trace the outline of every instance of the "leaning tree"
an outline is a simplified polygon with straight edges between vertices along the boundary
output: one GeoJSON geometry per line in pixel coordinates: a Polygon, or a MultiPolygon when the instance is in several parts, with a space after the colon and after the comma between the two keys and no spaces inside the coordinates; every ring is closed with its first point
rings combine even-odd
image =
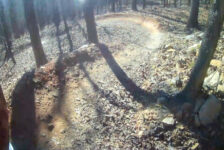
{"type": "Polygon", "coordinates": [[[84,6],[84,14],[87,30],[88,37],[88,41],[92,43],[98,44],[98,38],[97,33],[95,20],[94,13],[94,9],[95,1],[97,0],[86,0],[86,2],[84,6]]]}
{"type": "Polygon", "coordinates": [[[35,14],[33,0],[23,0],[24,6],[24,10],[25,14],[26,22],[28,29],[30,35],[31,41],[32,46],[35,58],[37,67],[39,67],[47,63],[47,60],[43,50],[43,48],[40,37],[39,31],[35,14]]]}
{"type": "Polygon", "coordinates": [[[224,19],[224,1],[222,0],[215,0],[212,7],[208,20],[208,27],[205,33],[204,39],[203,39],[200,50],[199,51],[199,55],[195,65],[191,73],[189,80],[186,85],[184,89],[178,94],[177,93],[176,99],[181,103],[187,103],[194,104],[197,97],[202,87],[204,80],[205,77],[211,61],[214,55],[223,25],[224,19]]]}
{"type": "Polygon", "coordinates": [[[189,17],[187,25],[187,28],[198,28],[198,17],[199,9],[199,5],[200,1],[199,3],[200,0],[192,0],[191,5],[190,17],[189,17]]]}

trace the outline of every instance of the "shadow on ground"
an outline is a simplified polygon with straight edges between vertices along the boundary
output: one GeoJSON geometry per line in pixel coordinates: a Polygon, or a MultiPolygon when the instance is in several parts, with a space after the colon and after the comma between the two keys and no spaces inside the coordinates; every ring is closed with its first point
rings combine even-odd
{"type": "Polygon", "coordinates": [[[18,83],[15,88],[12,95],[12,112],[11,125],[11,129],[12,143],[15,148],[16,146],[16,150],[35,150],[36,144],[36,135],[37,131],[36,114],[35,107],[34,84],[33,80],[32,80],[34,76],[34,72],[35,71],[24,74],[22,78],[18,83]]]}

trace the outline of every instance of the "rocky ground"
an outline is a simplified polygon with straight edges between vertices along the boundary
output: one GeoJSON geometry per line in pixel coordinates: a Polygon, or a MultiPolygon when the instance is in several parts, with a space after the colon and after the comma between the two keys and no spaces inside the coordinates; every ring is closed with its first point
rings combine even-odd
{"type": "MultiPolygon", "coordinates": [[[[16,41],[14,45],[17,65],[12,68],[11,62],[5,63],[1,68],[0,73],[1,77],[0,82],[3,87],[10,106],[11,116],[12,139],[15,146],[20,147],[26,146],[31,147],[37,146],[39,150],[92,149],[176,149],[222,149],[222,142],[224,138],[223,111],[213,123],[204,127],[196,127],[193,120],[182,123],[177,120],[168,108],[157,103],[180,91],[187,81],[190,72],[195,62],[203,35],[202,31],[193,30],[191,31],[185,30],[188,8],[178,9],[154,7],[137,13],[127,11],[122,13],[97,16],[97,28],[99,39],[101,43],[99,47],[87,44],[82,21],[80,21],[80,26],[75,22],[69,22],[71,35],[73,40],[74,51],[70,53],[67,39],[62,26],[60,38],[64,55],[59,57],[58,44],[55,35],[55,28],[51,26],[46,27],[41,33],[44,49],[50,62],[46,65],[37,70],[32,70],[35,66],[34,60],[28,34],[16,41]]],[[[224,86],[223,73],[223,49],[224,35],[222,34],[215,57],[208,72],[208,76],[204,84],[205,93],[214,94],[221,103],[224,99],[222,86],[224,86]]],[[[199,20],[204,24],[203,15],[199,20]]],[[[203,94],[205,100],[209,94],[203,94]]]]}

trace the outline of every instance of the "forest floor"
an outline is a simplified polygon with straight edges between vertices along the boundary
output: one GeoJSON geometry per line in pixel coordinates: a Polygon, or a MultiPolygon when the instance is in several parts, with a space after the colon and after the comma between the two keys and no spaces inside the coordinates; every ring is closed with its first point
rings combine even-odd
{"type": "MultiPolygon", "coordinates": [[[[24,49],[15,52],[16,66],[12,67],[11,61],[6,63],[0,68],[0,81],[9,104],[11,113],[11,129],[13,143],[17,148],[37,146],[39,150],[104,149],[156,149],[160,150],[187,149],[216,149],[224,145],[219,145],[224,138],[224,127],[223,112],[213,124],[205,127],[196,128],[192,120],[182,123],[178,121],[168,108],[157,103],[158,98],[171,96],[180,91],[187,81],[197,55],[197,50],[203,36],[203,32],[196,30],[189,31],[185,29],[188,12],[187,8],[179,9],[154,7],[138,12],[126,11],[121,13],[102,15],[96,17],[97,28],[100,45],[88,44],[85,38],[85,30],[83,22],[69,22],[74,51],[69,53],[69,46],[65,32],[61,32],[58,43],[55,34],[55,29],[53,25],[47,26],[41,33],[42,41],[49,63],[39,69],[33,70],[35,64],[31,47],[29,43],[29,36],[25,35],[15,42],[14,49],[24,49]],[[60,44],[64,54],[60,56],[58,44],[60,44]],[[177,81],[182,81],[182,85],[177,86],[177,81]]],[[[224,37],[222,33],[215,59],[222,61],[224,37]]],[[[223,70],[223,66],[212,65],[209,70],[209,74],[223,70]]],[[[223,101],[223,97],[215,92],[218,98],[223,101]]],[[[202,19],[207,18],[201,15],[202,19]]]]}

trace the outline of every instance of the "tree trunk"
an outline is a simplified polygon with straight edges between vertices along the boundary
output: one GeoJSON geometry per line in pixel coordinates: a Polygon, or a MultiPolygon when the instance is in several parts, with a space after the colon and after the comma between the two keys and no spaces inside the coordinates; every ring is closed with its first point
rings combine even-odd
{"type": "Polygon", "coordinates": [[[224,20],[224,1],[222,0],[216,0],[213,5],[212,10],[210,13],[209,18],[208,27],[205,33],[205,37],[204,38],[200,49],[198,58],[190,76],[190,78],[185,88],[184,89],[180,94],[180,96],[187,97],[188,101],[189,99],[193,99],[198,95],[196,94],[200,91],[205,77],[211,60],[213,57],[217,46],[218,40],[220,36],[220,32],[221,32],[224,20]]]}
{"type": "Polygon", "coordinates": [[[147,8],[146,7],[146,0],[143,0],[143,9],[147,8]]]}
{"type": "Polygon", "coordinates": [[[118,0],[119,5],[119,9],[121,12],[122,8],[122,0],[118,0]]]}
{"type": "Polygon", "coordinates": [[[187,28],[198,28],[198,20],[199,6],[199,0],[193,0],[191,3],[191,10],[189,20],[188,18],[187,28]]]}
{"type": "Polygon", "coordinates": [[[59,35],[60,37],[59,33],[60,29],[59,30],[60,22],[60,15],[59,10],[58,1],[54,0],[50,1],[52,2],[53,14],[52,20],[56,28],[56,35],[59,51],[61,56],[62,52],[63,53],[62,51],[60,38],[59,35]]]}
{"type": "Polygon", "coordinates": [[[0,84],[0,150],[8,150],[9,148],[8,149],[9,141],[9,130],[8,117],[8,113],[6,101],[4,97],[2,89],[0,84]]]}
{"type": "Polygon", "coordinates": [[[115,12],[115,0],[112,0],[111,5],[111,11],[114,12],[115,12]]]}
{"type": "Polygon", "coordinates": [[[40,37],[39,30],[37,24],[36,18],[34,10],[33,0],[23,0],[24,5],[24,9],[26,21],[29,33],[30,33],[31,42],[35,58],[37,67],[39,67],[47,63],[47,60],[45,55],[43,49],[40,37]]]}
{"type": "Polygon", "coordinates": [[[137,0],[132,0],[132,10],[137,11],[137,0]]]}
{"type": "Polygon", "coordinates": [[[174,0],[174,6],[176,9],[177,5],[177,0],[174,0]]]}
{"type": "Polygon", "coordinates": [[[88,41],[92,43],[98,44],[98,38],[97,33],[95,20],[94,13],[94,1],[92,0],[86,0],[86,3],[84,7],[84,14],[87,30],[88,37],[88,41]]]}
{"type": "Polygon", "coordinates": [[[60,2],[61,6],[62,13],[62,17],[64,24],[65,30],[69,44],[70,48],[70,52],[73,51],[73,45],[71,37],[69,31],[69,27],[67,23],[67,17],[65,12],[66,12],[65,8],[63,4],[64,4],[64,1],[62,0],[60,0],[61,4],[60,2]]]}
{"type": "Polygon", "coordinates": [[[191,6],[191,0],[188,0],[188,6],[191,6]]]}
{"type": "Polygon", "coordinates": [[[0,23],[3,30],[3,35],[5,39],[4,38],[5,44],[5,48],[6,52],[4,61],[6,61],[10,59],[10,57],[15,65],[16,63],[16,62],[13,55],[12,50],[12,45],[11,34],[9,29],[9,25],[8,25],[5,17],[4,8],[2,1],[0,1],[0,23]]]}
{"type": "Polygon", "coordinates": [[[36,10],[37,14],[36,15],[40,29],[42,30],[45,26],[46,25],[48,20],[47,15],[48,17],[47,12],[47,5],[46,0],[36,0],[33,2],[36,2],[36,10]]]}
{"type": "Polygon", "coordinates": [[[14,38],[19,38],[20,36],[20,34],[18,24],[16,10],[15,4],[16,6],[15,1],[16,0],[12,0],[10,1],[9,2],[9,7],[10,11],[9,9],[10,17],[10,19],[13,32],[14,36],[14,38]]]}

